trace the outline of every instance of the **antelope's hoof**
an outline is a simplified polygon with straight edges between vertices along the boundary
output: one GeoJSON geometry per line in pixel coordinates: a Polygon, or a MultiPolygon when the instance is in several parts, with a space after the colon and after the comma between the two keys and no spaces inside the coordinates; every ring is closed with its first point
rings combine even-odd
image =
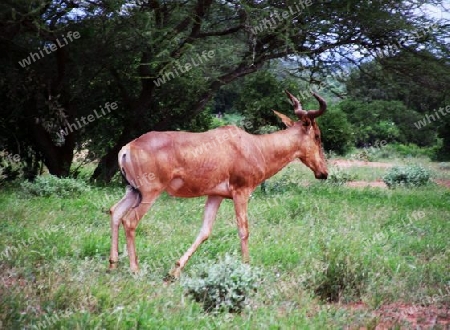
{"type": "Polygon", "coordinates": [[[109,260],[109,270],[117,269],[118,265],[118,261],[109,260]]]}
{"type": "Polygon", "coordinates": [[[166,275],[163,280],[165,284],[168,284],[176,282],[180,277],[181,271],[179,268],[174,268],[167,274],[166,275]]]}

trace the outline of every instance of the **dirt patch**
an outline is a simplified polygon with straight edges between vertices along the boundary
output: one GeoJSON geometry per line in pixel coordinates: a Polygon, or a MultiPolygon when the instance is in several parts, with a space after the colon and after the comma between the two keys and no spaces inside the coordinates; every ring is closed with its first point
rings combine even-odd
{"type": "Polygon", "coordinates": [[[383,188],[387,188],[387,186],[384,182],[380,180],[381,181],[374,181],[370,182],[366,181],[351,181],[346,183],[346,184],[348,187],[352,187],[359,188],[359,187],[363,188],[370,187],[383,188]]]}
{"type": "MultiPolygon", "coordinates": [[[[388,188],[386,184],[382,181],[380,180],[376,180],[378,181],[367,182],[369,181],[351,181],[346,183],[346,186],[351,187],[358,188],[362,188],[371,187],[387,189],[388,188]]],[[[437,179],[439,180],[434,180],[437,184],[445,187],[450,189],[450,180],[437,179]]]]}
{"type": "Polygon", "coordinates": [[[14,286],[19,286],[23,287],[28,283],[22,278],[17,276],[17,273],[15,269],[9,269],[5,266],[0,268],[0,292],[2,288],[2,287],[7,289],[14,286]]]}
{"type": "Polygon", "coordinates": [[[351,160],[338,159],[331,161],[329,164],[343,168],[354,167],[368,167],[385,168],[389,168],[394,166],[394,164],[389,163],[373,162],[365,161],[351,160]]]}
{"type": "MultiPolygon", "coordinates": [[[[370,313],[374,318],[374,320],[370,322],[370,326],[350,326],[346,329],[357,329],[361,330],[372,329],[378,330],[399,329],[450,329],[450,306],[435,306],[437,305],[424,306],[408,304],[398,302],[384,305],[375,310],[370,313]]],[[[353,312],[364,312],[369,308],[364,304],[360,302],[343,306],[341,306],[353,312]]]]}
{"type": "Polygon", "coordinates": [[[450,188],[450,180],[438,179],[433,181],[437,182],[436,183],[442,186],[444,186],[448,188],[450,188]]]}
{"type": "Polygon", "coordinates": [[[394,328],[397,325],[404,326],[400,329],[433,329],[440,328],[447,329],[450,325],[450,308],[443,306],[418,306],[399,303],[392,303],[394,304],[384,305],[372,313],[381,319],[380,320],[375,329],[379,330],[390,329],[394,328]]]}
{"type": "Polygon", "coordinates": [[[391,304],[380,307],[375,313],[379,315],[387,327],[381,328],[379,329],[386,329],[391,328],[390,324],[394,325],[405,321],[410,324],[412,328],[429,329],[439,327],[447,328],[450,324],[450,308],[443,306],[419,306],[403,304],[391,304]]]}

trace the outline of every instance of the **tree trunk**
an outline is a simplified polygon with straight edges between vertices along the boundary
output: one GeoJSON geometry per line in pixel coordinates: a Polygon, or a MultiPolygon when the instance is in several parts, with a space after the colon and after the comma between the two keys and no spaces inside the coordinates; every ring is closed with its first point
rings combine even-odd
{"type": "MultiPolygon", "coordinates": [[[[36,103],[32,98],[27,104],[28,114],[27,126],[31,137],[30,142],[38,158],[40,158],[48,169],[50,174],[60,177],[65,177],[69,175],[73,157],[73,152],[75,148],[75,133],[70,133],[66,136],[64,145],[60,146],[56,146],[50,134],[43,126],[37,114],[36,103]]],[[[33,174],[36,169],[30,168],[26,170],[33,174]]]]}
{"type": "MultiPolygon", "coordinates": [[[[153,86],[148,86],[149,91],[145,93],[141,93],[141,100],[135,103],[137,105],[134,111],[131,112],[132,116],[130,122],[126,124],[121,136],[118,141],[101,159],[91,178],[91,181],[99,181],[109,183],[117,170],[117,155],[123,145],[129,142],[134,138],[146,132],[147,128],[142,126],[140,119],[145,113],[150,106],[151,102],[151,96],[153,91],[153,86]],[[133,126],[133,132],[127,128],[133,126]]],[[[201,95],[195,104],[189,112],[183,114],[183,119],[188,120],[193,118],[199,114],[205,107],[222,85],[229,83],[241,77],[258,70],[262,66],[263,61],[254,63],[250,68],[243,63],[234,70],[222,76],[217,80],[211,83],[207,92],[201,95]]],[[[153,131],[163,131],[171,128],[171,123],[176,119],[168,115],[153,127],[153,131]]]]}
{"type": "Polygon", "coordinates": [[[126,135],[122,134],[121,138],[118,141],[101,159],[90,179],[92,183],[95,181],[109,183],[117,171],[118,169],[118,165],[117,156],[119,152],[123,145],[130,141],[127,133],[126,135]]]}
{"type": "Polygon", "coordinates": [[[75,147],[75,141],[74,134],[72,133],[65,137],[65,143],[61,146],[56,146],[53,142],[49,133],[38,123],[33,122],[29,124],[36,152],[40,152],[43,156],[44,163],[48,169],[50,174],[60,177],[65,177],[69,175],[73,157],[73,151],[75,147]]]}
{"type": "Polygon", "coordinates": [[[134,102],[130,101],[128,97],[125,97],[125,106],[130,109],[132,109],[126,123],[124,123],[124,127],[120,136],[113,146],[100,160],[90,179],[91,182],[100,182],[109,183],[117,171],[118,170],[117,161],[117,157],[118,153],[123,146],[134,138],[144,133],[146,129],[143,125],[141,120],[140,120],[150,106],[151,102],[152,91],[151,87],[146,90],[146,92],[141,92],[141,96],[134,102]]]}

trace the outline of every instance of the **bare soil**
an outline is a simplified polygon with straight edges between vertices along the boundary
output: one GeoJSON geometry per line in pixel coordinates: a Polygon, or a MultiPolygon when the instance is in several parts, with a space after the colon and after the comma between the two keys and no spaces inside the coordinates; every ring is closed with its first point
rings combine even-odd
{"type": "MultiPolygon", "coordinates": [[[[359,326],[349,325],[346,329],[355,329],[364,330],[373,329],[377,330],[400,329],[450,329],[450,306],[439,306],[435,305],[425,306],[407,304],[400,302],[391,303],[383,305],[370,313],[374,318],[373,323],[368,326],[359,326]]],[[[369,308],[362,302],[342,306],[352,311],[364,311],[369,308]]]]}
{"type": "Polygon", "coordinates": [[[350,187],[354,187],[356,188],[363,187],[361,188],[370,187],[383,188],[387,188],[387,186],[383,181],[379,180],[370,182],[366,181],[352,181],[347,183],[346,185],[350,187]]]}
{"type": "MultiPolygon", "coordinates": [[[[389,168],[394,166],[394,164],[390,163],[374,162],[353,160],[337,159],[330,162],[330,164],[339,167],[343,168],[356,167],[384,168],[389,168]]],[[[363,187],[361,188],[370,187],[383,188],[387,188],[387,186],[380,178],[379,180],[370,182],[366,181],[352,181],[345,184],[350,187],[354,187],[356,188],[363,187]]],[[[433,181],[440,185],[445,187],[450,188],[450,180],[438,179],[433,181]]]]}
{"type": "Polygon", "coordinates": [[[450,180],[438,179],[434,181],[436,182],[436,183],[440,185],[444,186],[448,188],[450,188],[450,180]]]}
{"type": "Polygon", "coordinates": [[[395,165],[390,163],[375,162],[363,161],[353,160],[338,159],[331,161],[329,164],[343,168],[354,167],[352,166],[361,167],[367,167],[386,168],[392,167],[395,165]]]}

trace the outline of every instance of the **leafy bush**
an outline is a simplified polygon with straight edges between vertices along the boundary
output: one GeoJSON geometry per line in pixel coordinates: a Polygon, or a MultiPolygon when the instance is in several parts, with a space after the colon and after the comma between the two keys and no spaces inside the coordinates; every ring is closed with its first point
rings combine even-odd
{"type": "Polygon", "coordinates": [[[338,154],[344,154],[352,147],[354,140],[354,134],[353,136],[354,129],[348,120],[346,114],[339,109],[329,105],[328,111],[324,115],[317,119],[321,130],[321,137],[324,149],[327,151],[333,151],[338,154]]]}
{"type": "Polygon", "coordinates": [[[259,271],[252,270],[249,265],[243,264],[238,260],[227,255],[224,259],[214,264],[201,264],[194,270],[195,276],[182,279],[182,286],[187,290],[186,295],[192,297],[195,301],[203,303],[203,307],[206,312],[217,312],[221,311],[236,312],[240,312],[245,305],[245,302],[251,292],[256,290],[260,278],[259,271]]]}
{"type": "Polygon", "coordinates": [[[279,130],[280,129],[276,126],[270,125],[263,125],[265,126],[260,126],[256,132],[258,134],[267,134],[272,133],[279,130]]]}
{"type": "Polygon", "coordinates": [[[48,197],[53,195],[65,198],[77,196],[89,190],[88,185],[83,181],[75,179],[69,178],[59,178],[55,176],[51,175],[46,175],[44,176],[38,176],[34,182],[26,181],[22,182],[21,185],[22,189],[27,193],[32,195],[48,197]]]}
{"type": "Polygon", "coordinates": [[[348,99],[339,103],[341,110],[347,114],[348,120],[353,127],[353,131],[356,138],[356,145],[361,146],[367,143],[373,143],[377,140],[386,140],[387,142],[414,143],[420,146],[431,146],[435,143],[436,135],[435,131],[431,129],[431,124],[419,130],[413,124],[422,119],[423,115],[414,110],[407,108],[401,101],[394,101],[374,100],[369,102],[357,100],[348,99]]]}
{"type": "Polygon", "coordinates": [[[383,176],[383,180],[390,189],[397,186],[402,186],[413,187],[420,186],[424,185],[428,183],[430,178],[430,173],[426,169],[421,166],[417,165],[411,165],[413,166],[397,167],[393,167],[383,176]]]}
{"type": "Polygon", "coordinates": [[[223,126],[227,125],[227,124],[223,118],[219,118],[214,116],[212,119],[211,124],[209,128],[212,129],[214,129],[223,126]]]}
{"type": "MultiPolygon", "coordinates": [[[[450,161],[450,116],[448,116],[443,119],[443,123],[438,129],[439,138],[438,139],[438,144],[435,155],[433,160],[442,161],[450,161]]],[[[446,106],[447,112],[448,112],[450,106],[446,106]]],[[[428,125],[431,126],[433,125],[428,125]]]]}
{"type": "Polygon", "coordinates": [[[311,271],[309,280],[304,283],[306,288],[312,290],[322,301],[331,302],[359,300],[366,289],[370,266],[368,258],[364,255],[364,251],[357,253],[353,249],[351,254],[348,248],[356,248],[353,246],[343,246],[337,243],[337,246],[332,246],[324,247],[324,254],[320,263],[317,268],[311,271]]]}
{"type": "Polygon", "coordinates": [[[277,177],[276,179],[272,179],[265,182],[262,186],[262,190],[270,194],[282,194],[288,191],[294,191],[299,188],[299,183],[297,177],[293,173],[292,169],[287,168],[282,175],[277,177]]]}
{"type": "MultiPolygon", "coordinates": [[[[21,177],[23,174],[23,164],[19,161],[14,161],[12,157],[8,158],[8,154],[4,151],[0,151],[0,182],[12,181],[16,179],[21,177]]],[[[17,155],[13,156],[16,157],[17,155]]]]}
{"type": "Polygon", "coordinates": [[[330,184],[337,185],[342,185],[349,181],[355,180],[355,176],[346,171],[343,170],[339,167],[332,167],[334,168],[330,168],[329,174],[326,182],[330,184]]]}
{"type": "Polygon", "coordinates": [[[432,157],[435,152],[434,147],[420,147],[412,143],[406,144],[393,143],[386,146],[386,150],[391,154],[397,155],[403,157],[432,157]]]}
{"type": "Polygon", "coordinates": [[[363,149],[357,150],[348,155],[346,155],[346,158],[348,158],[352,160],[365,161],[373,161],[374,159],[373,155],[370,149],[369,150],[365,148],[363,149]]]}
{"type": "Polygon", "coordinates": [[[295,80],[285,76],[281,84],[278,75],[279,70],[260,70],[250,75],[248,75],[228,88],[233,88],[236,93],[232,103],[232,107],[244,115],[247,123],[246,130],[251,133],[257,133],[261,126],[273,125],[284,128],[277,116],[273,113],[272,108],[294,118],[293,113],[293,107],[287,101],[287,97],[283,90],[287,89],[293,92],[300,89],[295,80]]]}

